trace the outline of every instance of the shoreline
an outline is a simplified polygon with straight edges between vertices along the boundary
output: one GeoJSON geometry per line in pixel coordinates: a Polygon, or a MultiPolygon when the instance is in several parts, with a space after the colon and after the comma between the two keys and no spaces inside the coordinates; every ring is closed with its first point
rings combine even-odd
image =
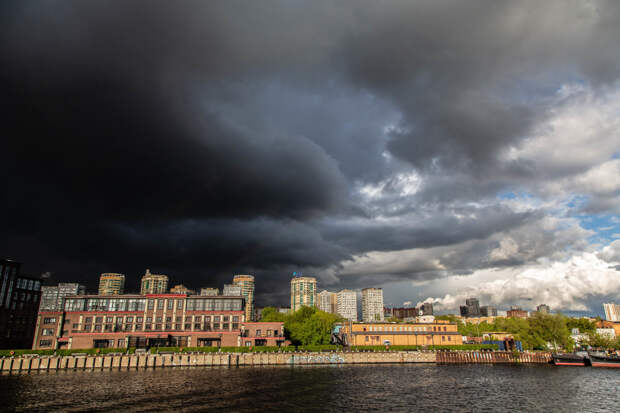
{"type": "Polygon", "coordinates": [[[377,352],[348,352],[284,352],[262,353],[220,353],[128,354],[49,356],[16,356],[0,358],[0,371],[4,373],[58,370],[120,370],[171,367],[258,366],[289,365],[366,364],[391,364],[424,363],[447,364],[546,364],[551,358],[550,353],[517,353],[497,351],[490,352],[474,351],[399,351],[377,352]]]}

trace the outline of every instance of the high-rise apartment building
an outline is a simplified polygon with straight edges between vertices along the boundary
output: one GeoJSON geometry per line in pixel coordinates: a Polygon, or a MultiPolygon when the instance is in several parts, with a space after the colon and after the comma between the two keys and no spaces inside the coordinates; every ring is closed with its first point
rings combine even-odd
{"type": "Polygon", "coordinates": [[[611,303],[605,303],[607,304],[603,304],[605,315],[606,320],[609,321],[616,322],[620,322],[620,305],[611,303]]]}
{"type": "Polygon", "coordinates": [[[51,311],[62,311],[63,307],[63,301],[66,296],[81,295],[86,295],[86,288],[84,285],[77,283],[60,283],[55,286],[41,286],[41,299],[39,309],[40,312],[51,311]]]}
{"type": "Polygon", "coordinates": [[[461,316],[466,317],[478,317],[481,315],[480,310],[479,300],[476,298],[470,298],[466,300],[466,306],[460,306],[460,310],[461,316]]]}
{"type": "Polygon", "coordinates": [[[337,297],[336,293],[330,292],[326,290],[322,290],[317,296],[317,305],[320,310],[329,313],[335,314],[338,311],[336,310],[337,304],[337,297]]]}
{"type": "Polygon", "coordinates": [[[317,282],[315,277],[297,276],[291,280],[291,311],[294,312],[298,310],[303,306],[313,307],[317,305],[317,295],[316,286],[317,282]]]}
{"type": "Polygon", "coordinates": [[[497,307],[487,305],[485,306],[480,307],[480,315],[484,317],[493,317],[497,316],[497,307]]]}
{"type": "Polygon", "coordinates": [[[219,294],[219,290],[218,288],[204,287],[206,288],[201,288],[200,293],[201,296],[218,296],[219,294]]]}
{"type": "Polygon", "coordinates": [[[21,264],[10,259],[0,259],[0,349],[21,349],[31,347],[36,323],[37,311],[39,305],[41,281],[37,278],[20,274],[21,264]]]}
{"type": "Polygon", "coordinates": [[[245,315],[247,321],[254,321],[254,302],[255,280],[252,275],[235,275],[233,278],[233,284],[241,287],[241,294],[245,299],[245,315]]]}
{"type": "Polygon", "coordinates": [[[223,289],[222,295],[225,296],[242,296],[242,290],[241,286],[232,284],[224,284],[223,289]]]}
{"type": "Polygon", "coordinates": [[[345,289],[340,291],[336,294],[337,298],[337,307],[336,312],[342,317],[348,320],[357,321],[358,317],[357,312],[357,296],[355,291],[345,289]]]}
{"type": "Polygon", "coordinates": [[[363,321],[365,322],[384,321],[384,315],[383,292],[381,288],[367,288],[362,290],[362,311],[363,321]]]}
{"type": "Polygon", "coordinates": [[[537,312],[540,313],[545,314],[549,314],[550,312],[550,308],[548,305],[544,304],[541,304],[537,306],[537,312]]]}
{"type": "Polygon", "coordinates": [[[160,274],[152,274],[148,268],[145,274],[141,280],[141,295],[152,294],[165,294],[168,289],[168,276],[160,274]]]}
{"type": "Polygon", "coordinates": [[[433,315],[433,307],[432,302],[425,302],[420,308],[420,312],[419,310],[420,315],[433,315]]]}
{"type": "Polygon", "coordinates": [[[98,295],[119,295],[124,293],[125,278],[125,274],[113,273],[102,273],[100,277],[98,295]]]}

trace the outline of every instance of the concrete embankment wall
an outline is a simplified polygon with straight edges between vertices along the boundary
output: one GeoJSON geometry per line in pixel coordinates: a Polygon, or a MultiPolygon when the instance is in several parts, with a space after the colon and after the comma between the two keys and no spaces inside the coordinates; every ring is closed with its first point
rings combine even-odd
{"type": "Polygon", "coordinates": [[[484,352],[432,352],[343,352],[305,353],[301,352],[271,353],[207,353],[185,354],[143,354],[86,356],[82,355],[60,356],[25,356],[0,358],[0,371],[5,372],[58,370],[62,369],[111,370],[164,367],[193,367],[283,365],[342,364],[411,363],[508,363],[540,363],[547,362],[548,358],[541,356],[531,357],[524,353],[522,358],[517,359],[511,353],[501,352],[485,353],[489,354],[503,353],[507,355],[487,356],[479,356],[484,352]],[[508,356],[512,357],[510,362],[508,356]]]}

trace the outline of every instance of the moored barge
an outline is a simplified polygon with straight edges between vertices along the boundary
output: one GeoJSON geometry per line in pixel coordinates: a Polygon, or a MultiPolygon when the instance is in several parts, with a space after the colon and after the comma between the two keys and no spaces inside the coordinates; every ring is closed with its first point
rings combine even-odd
{"type": "Polygon", "coordinates": [[[589,353],[589,360],[592,367],[607,367],[620,368],[620,356],[615,354],[593,353],[589,353]]]}
{"type": "Polygon", "coordinates": [[[564,366],[584,366],[588,365],[587,358],[582,355],[577,354],[573,353],[552,353],[552,359],[551,363],[555,365],[564,366]]]}

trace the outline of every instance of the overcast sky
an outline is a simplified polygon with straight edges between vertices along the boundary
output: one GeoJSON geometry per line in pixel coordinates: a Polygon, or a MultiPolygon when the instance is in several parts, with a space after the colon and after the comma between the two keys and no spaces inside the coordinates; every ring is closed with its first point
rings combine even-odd
{"type": "Polygon", "coordinates": [[[620,4],[615,1],[483,1],[286,1],[150,1],[92,2],[87,1],[5,2],[0,6],[0,87],[2,146],[0,165],[0,256],[16,258],[30,274],[50,272],[56,281],[82,281],[95,290],[100,272],[126,273],[128,290],[135,290],[146,267],[193,288],[222,285],[240,272],[256,275],[257,305],[288,304],[292,271],[316,276],[322,289],[384,287],[385,302],[397,306],[432,299],[439,311],[454,311],[469,295],[503,309],[514,304],[530,309],[543,302],[555,310],[601,313],[601,302],[620,301],[620,4]]]}

